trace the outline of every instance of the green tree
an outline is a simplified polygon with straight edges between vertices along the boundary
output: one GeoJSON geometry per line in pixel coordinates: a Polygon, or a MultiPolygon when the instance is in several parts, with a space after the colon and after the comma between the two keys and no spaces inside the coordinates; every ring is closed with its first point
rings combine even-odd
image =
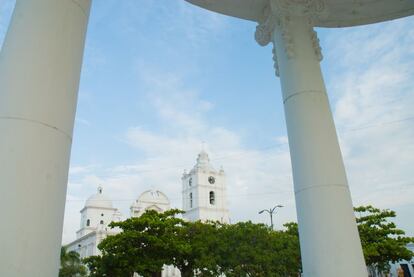
{"type": "Polygon", "coordinates": [[[227,277],[236,276],[261,276],[265,277],[288,276],[297,276],[300,268],[300,258],[298,238],[296,234],[291,235],[292,230],[288,228],[288,231],[274,231],[262,224],[255,224],[251,222],[243,222],[232,225],[224,225],[220,230],[222,242],[220,249],[222,252],[220,253],[221,261],[219,264],[222,271],[227,277]]]}
{"type": "Polygon", "coordinates": [[[196,222],[187,222],[182,226],[177,240],[181,241],[177,244],[180,246],[179,251],[175,252],[174,265],[181,270],[180,271],[183,277],[193,277],[196,272],[198,276],[218,276],[220,272],[218,264],[219,264],[220,258],[218,254],[218,250],[220,246],[219,232],[220,224],[215,222],[211,222],[203,223],[198,221],[196,222]]]}
{"type": "Polygon", "coordinates": [[[108,237],[101,242],[98,246],[102,253],[102,257],[94,257],[85,260],[91,272],[97,276],[105,276],[118,277],[131,276],[135,272],[145,277],[160,276],[163,265],[175,264],[176,260],[174,256],[182,250],[181,240],[178,237],[180,230],[185,224],[184,220],[174,217],[182,211],[176,210],[170,210],[163,213],[159,213],[155,211],[148,211],[138,218],[131,218],[121,222],[111,223],[109,226],[113,228],[118,227],[122,229],[122,232],[116,235],[108,237]]]}
{"type": "Polygon", "coordinates": [[[397,262],[401,260],[409,260],[413,257],[414,253],[405,247],[409,242],[413,242],[414,238],[404,236],[405,232],[402,230],[397,228],[395,223],[388,221],[392,218],[396,218],[396,213],[391,210],[383,210],[370,206],[362,206],[354,208],[357,222],[364,255],[367,266],[374,272],[388,272],[390,268],[389,262],[397,262]]]}
{"type": "Polygon", "coordinates": [[[283,244],[282,249],[280,252],[281,256],[280,261],[286,268],[287,276],[297,276],[300,271],[301,273],[302,268],[299,237],[298,224],[294,222],[290,222],[283,225],[287,230],[281,232],[283,244]]]}
{"type": "Polygon", "coordinates": [[[91,256],[84,259],[85,264],[87,264],[89,271],[89,277],[102,277],[106,276],[111,277],[129,277],[133,276],[134,270],[128,264],[129,260],[121,258],[115,255],[108,254],[101,256],[91,256]]]}
{"type": "MultiPolygon", "coordinates": [[[[134,271],[145,277],[154,276],[160,276],[163,265],[173,265],[180,269],[183,277],[197,276],[208,277],[217,276],[224,274],[229,277],[235,276],[242,277],[276,277],[297,276],[301,269],[301,263],[298,228],[297,223],[286,223],[284,231],[274,231],[262,224],[255,224],[251,222],[242,222],[235,224],[221,224],[217,222],[204,223],[200,222],[187,222],[175,217],[182,212],[178,210],[171,210],[164,213],[158,213],[154,211],[148,211],[138,218],[132,218],[123,222],[111,223],[110,227],[118,227],[122,229],[122,233],[107,238],[98,246],[102,253],[101,257],[89,257],[86,261],[90,270],[91,277],[105,276],[114,277],[132,276],[134,271]]],[[[396,216],[394,211],[386,210],[381,210],[371,206],[355,208],[358,226],[367,265],[378,271],[388,271],[390,262],[395,262],[403,259],[410,260],[413,255],[406,247],[407,243],[413,241],[413,238],[404,237],[404,231],[397,229],[395,224],[387,220],[396,216]]]]}
{"type": "Polygon", "coordinates": [[[68,252],[66,248],[67,247],[61,247],[60,260],[61,266],[59,272],[59,277],[80,277],[87,276],[86,268],[82,263],[79,254],[73,251],[68,252]]]}
{"type": "Polygon", "coordinates": [[[90,257],[85,260],[89,268],[91,277],[100,277],[104,276],[117,277],[133,276],[134,271],[145,277],[150,276],[159,276],[164,264],[173,265],[179,268],[183,277],[190,277],[194,276],[211,277],[225,274],[229,277],[234,276],[261,276],[265,277],[280,276],[297,276],[300,269],[300,257],[297,224],[286,224],[287,231],[273,231],[264,225],[250,222],[243,222],[232,225],[215,222],[187,222],[175,217],[182,211],[176,210],[171,210],[164,213],[158,213],[154,211],[148,211],[138,218],[132,218],[122,222],[110,223],[110,227],[118,227],[122,229],[121,233],[108,237],[98,245],[103,255],[90,257]]]}

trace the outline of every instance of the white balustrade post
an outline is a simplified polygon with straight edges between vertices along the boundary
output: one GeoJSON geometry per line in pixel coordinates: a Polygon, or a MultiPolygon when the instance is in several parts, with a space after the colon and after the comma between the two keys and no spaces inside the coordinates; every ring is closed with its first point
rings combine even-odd
{"type": "Polygon", "coordinates": [[[11,23],[0,54],[0,209],[2,213],[2,222],[0,230],[0,276],[9,277],[56,277],[58,273],[62,230],[69,162],[80,75],[86,31],[90,8],[90,0],[17,0],[11,23]]]}

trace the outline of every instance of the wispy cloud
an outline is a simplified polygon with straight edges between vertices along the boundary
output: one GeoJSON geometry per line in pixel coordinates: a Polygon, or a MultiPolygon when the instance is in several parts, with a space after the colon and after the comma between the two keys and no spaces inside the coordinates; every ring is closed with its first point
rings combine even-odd
{"type": "MultiPolygon", "coordinates": [[[[386,208],[396,209],[408,205],[414,208],[414,181],[412,169],[414,162],[414,113],[412,107],[414,103],[414,54],[412,46],[414,42],[414,23],[411,17],[397,21],[384,23],[377,25],[341,30],[328,37],[326,42],[329,62],[328,68],[336,72],[330,80],[329,86],[334,100],[334,110],[349,180],[356,204],[371,204],[386,208]]],[[[407,224],[406,218],[402,218],[399,222],[403,222],[404,227],[412,229],[411,225],[407,224]]]]}

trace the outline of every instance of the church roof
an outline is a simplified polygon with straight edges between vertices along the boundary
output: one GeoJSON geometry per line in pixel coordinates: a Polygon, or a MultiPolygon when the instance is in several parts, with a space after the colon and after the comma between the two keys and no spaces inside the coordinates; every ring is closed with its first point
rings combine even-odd
{"type": "Polygon", "coordinates": [[[106,208],[113,209],[113,205],[111,200],[104,196],[102,192],[103,191],[102,187],[98,187],[97,192],[97,193],[88,198],[85,203],[85,207],[106,208]]]}

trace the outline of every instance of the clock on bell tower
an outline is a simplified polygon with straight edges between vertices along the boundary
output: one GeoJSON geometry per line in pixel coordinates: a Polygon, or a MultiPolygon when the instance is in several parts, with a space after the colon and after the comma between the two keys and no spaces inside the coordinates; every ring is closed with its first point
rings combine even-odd
{"type": "Polygon", "coordinates": [[[183,210],[185,211],[184,218],[193,221],[201,220],[202,221],[219,221],[223,223],[229,223],[229,212],[227,207],[226,186],[225,187],[226,180],[223,168],[218,171],[214,169],[210,163],[208,155],[205,151],[201,151],[198,156],[196,165],[193,168],[189,173],[184,173],[182,177],[182,188],[183,210]]]}

